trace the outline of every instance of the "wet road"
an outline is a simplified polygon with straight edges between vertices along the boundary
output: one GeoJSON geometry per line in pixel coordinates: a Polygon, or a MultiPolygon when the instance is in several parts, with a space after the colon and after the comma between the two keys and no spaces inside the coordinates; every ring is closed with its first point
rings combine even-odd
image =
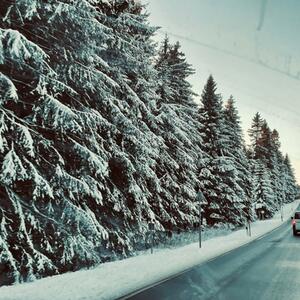
{"type": "Polygon", "coordinates": [[[262,299],[267,300],[300,299],[300,236],[294,237],[292,233],[290,220],[279,228],[260,239],[204,264],[198,266],[178,276],[156,286],[128,298],[134,300],[185,299],[189,300],[196,299],[220,299],[233,300],[262,299]]]}

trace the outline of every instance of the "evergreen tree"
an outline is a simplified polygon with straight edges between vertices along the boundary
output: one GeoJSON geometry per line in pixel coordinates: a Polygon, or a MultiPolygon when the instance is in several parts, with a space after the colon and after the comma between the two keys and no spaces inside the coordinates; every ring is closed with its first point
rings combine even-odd
{"type": "Polygon", "coordinates": [[[264,217],[266,218],[270,218],[278,208],[278,207],[274,206],[274,192],[272,188],[270,176],[270,174],[268,170],[264,164],[260,161],[256,161],[254,169],[255,179],[254,178],[255,186],[254,191],[255,203],[255,207],[258,208],[262,208],[264,211],[264,217]]]}
{"type": "Polygon", "coordinates": [[[199,110],[199,115],[200,121],[203,126],[203,132],[200,132],[203,140],[203,147],[205,151],[209,156],[215,157],[221,155],[219,144],[221,139],[221,129],[223,125],[222,112],[222,105],[221,96],[216,93],[217,87],[213,77],[209,76],[201,96],[201,102],[202,106],[199,110]]]}
{"type": "Polygon", "coordinates": [[[239,198],[243,204],[243,208],[242,209],[243,213],[241,217],[249,220],[253,219],[253,205],[252,201],[253,197],[253,180],[252,175],[250,171],[250,164],[248,158],[246,154],[246,149],[243,136],[242,129],[240,123],[240,118],[237,110],[235,106],[235,101],[231,95],[225,106],[224,114],[225,118],[225,133],[227,137],[227,143],[223,149],[223,150],[227,156],[232,158],[236,171],[235,181],[238,186],[236,189],[236,193],[239,198]]]}
{"type": "Polygon", "coordinates": [[[204,214],[208,224],[218,223],[223,221],[233,224],[242,224],[243,215],[243,211],[244,206],[242,202],[241,196],[243,192],[236,179],[236,168],[233,154],[232,154],[229,140],[228,127],[226,123],[223,110],[221,97],[216,92],[216,84],[212,76],[210,76],[203,91],[201,98],[202,105],[199,111],[199,115],[200,121],[203,127],[200,130],[200,135],[203,140],[203,148],[205,155],[199,162],[200,174],[199,178],[201,186],[208,203],[204,207],[205,211],[204,214]]]}
{"type": "Polygon", "coordinates": [[[284,193],[284,180],[282,176],[283,162],[283,156],[280,149],[281,146],[278,132],[275,128],[271,133],[271,144],[269,150],[269,166],[271,177],[271,181],[274,194],[275,204],[275,206],[279,209],[283,203],[284,193]]]}
{"type": "Polygon", "coordinates": [[[287,154],[284,158],[283,167],[284,187],[284,193],[285,191],[284,198],[285,202],[291,202],[295,200],[298,194],[298,189],[293,169],[288,155],[287,154]]]}
{"type": "Polygon", "coordinates": [[[269,217],[272,216],[275,211],[280,209],[283,201],[285,190],[284,185],[286,180],[282,177],[283,167],[283,157],[280,148],[279,133],[275,130],[270,129],[266,121],[262,119],[258,113],[254,117],[251,129],[249,131],[252,143],[251,148],[252,154],[251,152],[252,165],[256,183],[256,203],[260,206],[262,205],[261,201],[265,201],[264,206],[269,217]]]}
{"type": "Polygon", "coordinates": [[[160,98],[163,102],[164,103],[172,103],[173,100],[174,102],[175,94],[171,81],[172,79],[172,64],[170,60],[170,54],[171,44],[170,44],[168,36],[166,35],[158,52],[158,56],[155,63],[155,68],[157,69],[158,73],[159,80],[159,84],[157,93],[159,94],[160,98]]]}
{"type": "Polygon", "coordinates": [[[195,143],[199,124],[190,117],[195,108],[192,103],[190,85],[185,91],[178,85],[178,93],[188,104],[177,110],[174,105],[164,107],[160,113],[158,106],[161,97],[157,94],[159,77],[152,63],[155,53],[155,48],[151,38],[156,29],[148,24],[142,5],[132,0],[106,1],[82,1],[48,2],[21,0],[4,2],[1,6],[0,35],[0,129],[0,159],[1,165],[0,188],[1,227],[0,248],[0,271],[4,274],[2,284],[10,283],[76,269],[103,261],[129,255],[143,243],[149,220],[154,220],[157,229],[167,228],[169,224],[182,228],[193,225],[197,213],[194,186],[197,179],[194,161],[200,150],[195,143]],[[194,131],[193,139],[188,135],[194,131]]]}
{"type": "MultiPolygon", "coordinates": [[[[0,269],[5,271],[5,283],[71,270],[118,256],[126,256],[141,243],[149,220],[154,218],[157,228],[163,228],[174,209],[170,209],[170,199],[174,200],[174,189],[178,184],[171,174],[163,184],[162,173],[180,169],[179,165],[168,153],[164,140],[157,134],[161,123],[151,112],[158,98],[156,94],[156,72],[151,63],[155,52],[151,37],[156,29],[149,26],[141,5],[134,1],[99,1],[46,2],[22,0],[2,3],[1,8],[0,35],[1,55],[1,155],[1,198],[0,206],[3,211],[0,243],[1,251],[0,269]]],[[[193,215],[180,210],[187,207],[193,193],[186,202],[184,197],[179,197],[180,205],[173,201],[177,213],[176,224],[182,227],[188,217],[193,220],[193,215]]]]}
{"type": "MultiPolygon", "coordinates": [[[[247,162],[244,158],[242,137],[237,113],[232,100],[223,110],[221,97],[216,93],[216,85],[213,78],[209,78],[202,95],[202,106],[199,112],[193,100],[193,93],[187,77],[194,72],[177,43],[173,45],[166,38],[157,56],[152,38],[156,28],[149,25],[143,4],[135,0],[64,1],[12,0],[2,2],[0,8],[0,249],[0,263],[1,285],[69,271],[120,257],[125,257],[143,247],[149,221],[153,220],[157,229],[191,228],[198,215],[194,186],[200,181],[208,202],[205,206],[205,215],[209,224],[220,222],[241,224],[248,207],[249,185],[246,179],[247,162]]],[[[261,159],[261,188],[256,189],[260,199],[271,206],[266,182],[271,180],[267,168],[271,168],[273,160],[258,148],[256,160],[261,159]]],[[[268,149],[279,149],[275,132],[270,133],[261,123],[257,144],[268,149]]],[[[281,165],[286,172],[287,198],[292,198],[295,183],[291,166],[287,158],[281,165]]]]}
{"type": "Polygon", "coordinates": [[[194,70],[191,65],[187,62],[184,53],[180,49],[181,47],[179,42],[176,42],[174,45],[170,44],[168,36],[166,36],[161,45],[156,62],[155,66],[158,71],[159,76],[160,80],[158,92],[161,98],[164,103],[185,104],[195,106],[195,103],[193,102],[193,98],[196,94],[192,91],[191,86],[187,79],[190,75],[194,74],[194,70]]]}
{"type": "Polygon", "coordinates": [[[158,104],[155,113],[161,126],[157,132],[162,136],[166,144],[169,157],[176,162],[176,165],[170,165],[162,156],[163,165],[163,169],[168,171],[161,171],[163,175],[161,181],[165,188],[170,187],[173,191],[173,195],[164,195],[170,205],[169,212],[170,210],[169,221],[167,226],[170,230],[174,225],[181,227],[180,223],[186,228],[191,228],[197,218],[198,210],[196,205],[193,200],[195,199],[195,192],[194,188],[197,181],[195,161],[201,153],[198,131],[200,124],[197,120],[197,107],[193,100],[193,93],[190,85],[187,80],[188,76],[193,73],[191,66],[187,63],[184,54],[179,51],[179,43],[171,45],[167,36],[161,45],[156,62],[155,66],[158,72],[158,88],[157,92],[159,97],[158,104]],[[170,186],[173,177],[178,184],[170,186]],[[174,200],[174,193],[176,197],[177,204],[174,200]]]}
{"type": "Polygon", "coordinates": [[[272,135],[271,130],[268,125],[266,121],[267,120],[264,120],[261,129],[261,134],[259,139],[258,140],[258,146],[256,154],[256,157],[264,161],[268,168],[271,169],[274,167],[274,150],[271,137],[272,135]]]}
{"type": "Polygon", "coordinates": [[[256,159],[258,158],[259,147],[260,149],[259,141],[261,137],[261,133],[263,122],[263,120],[259,113],[257,112],[254,117],[252,122],[251,129],[248,130],[251,142],[251,148],[250,157],[256,159]]]}

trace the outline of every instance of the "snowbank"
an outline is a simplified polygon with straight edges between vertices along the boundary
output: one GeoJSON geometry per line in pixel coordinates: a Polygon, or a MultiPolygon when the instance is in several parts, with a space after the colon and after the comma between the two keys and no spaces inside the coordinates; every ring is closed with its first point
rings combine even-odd
{"type": "MultiPolygon", "coordinates": [[[[156,250],[152,256],[150,253],[114,262],[106,263],[98,267],[91,270],[86,270],[45,278],[31,283],[21,284],[0,288],[0,300],[69,300],[84,300],[113,299],[125,295],[192,267],[247,243],[259,237],[281,225],[280,215],[278,212],[272,220],[258,221],[252,224],[252,238],[248,237],[245,230],[239,230],[225,236],[213,238],[204,242],[202,250],[198,248],[198,243],[194,243],[177,249],[164,249],[156,250]]],[[[296,201],[292,203],[284,206],[284,220],[288,220],[300,202],[296,201]]]]}

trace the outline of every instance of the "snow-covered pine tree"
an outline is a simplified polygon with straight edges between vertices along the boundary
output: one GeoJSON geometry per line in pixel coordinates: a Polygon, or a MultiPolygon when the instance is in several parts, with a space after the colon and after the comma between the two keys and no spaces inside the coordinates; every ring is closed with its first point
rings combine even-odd
{"type": "MultiPolygon", "coordinates": [[[[48,232],[52,229],[49,221],[52,217],[44,218],[44,214],[51,210],[51,202],[54,198],[54,192],[50,183],[52,173],[45,154],[45,160],[41,158],[40,151],[48,152],[51,147],[47,140],[40,137],[37,126],[34,126],[28,116],[33,112],[33,107],[39,97],[46,97],[46,91],[39,88],[39,84],[51,86],[51,82],[56,80],[54,72],[47,62],[47,55],[42,48],[30,41],[16,29],[11,29],[9,25],[4,25],[5,19],[2,13],[5,8],[13,11],[8,2],[1,3],[0,54],[0,82],[1,145],[0,163],[1,167],[0,184],[1,231],[0,236],[0,261],[1,285],[33,278],[37,273],[52,274],[57,271],[57,267],[45,253],[54,251],[61,252],[61,247],[57,238],[63,228],[60,223],[61,229],[47,238],[44,229],[49,226],[48,232]],[[42,174],[38,164],[47,166],[48,170],[42,174]]],[[[58,154],[53,152],[52,163],[58,162],[60,158],[58,154]]]]}
{"type": "MultiPolygon", "coordinates": [[[[122,78],[126,75],[131,84],[124,95],[131,108],[139,104],[138,111],[133,111],[132,120],[137,119],[142,132],[148,134],[153,140],[142,142],[143,151],[133,152],[133,165],[137,171],[138,185],[145,187],[144,196],[151,207],[150,212],[144,213],[146,222],[154,217],[159,229],[176,227],[183,228],[192,227],[197,211],[193,202],[195,198],[194,185],[196,177],[193,155],[196,145],[190,136],[191,132],[197,132],[197,124],[190,118],[196,106],[193,101],[191,87],[186,78],[192,71],[190,65],[185,62],[184,55],[176,48],[177,54],[173,54],[173,67],[178,69],[172,72],[171,83],[175,92],[175,96],[178,102],[180,97],[184,98],[186,103],[185,107],[176,108],[176,105],[162,106],[159,92],[160,76],[152,67],[151,60],[154,48],[149,39],[153,35],[153,30],[141,31],[141,26],[134,29],[135,39],[129,43],[133,45],[136,40],[140,42],[143,49],[139,57],[135,52],[128,58],[129,51],[124,46],[122,66],[135,66],[132,72],[123,74],[122,78]],[[132,92],[136,95],[131,100],[132,92]],[[182,59],[176,60],[177,55],[182,59]],[[137,38],[139,31],[141,36],[137,38]],[[176,80],[181,83],[175,84],[176,80]],[[149,155],[145,156],[148,150],[149,155]],[[153,147],[148,148],[149,144],[153,147]]],[[[113,56],[109,57],[109,61],[115,61],[115,51],[113,56]]],[[[129,1],[133,7],[138,4],[134,1],[129,1]]],[[[125,27],[122,40],[128,31],[125,27]]],[[[117,34],[122,34],[119,28],[117,34]]],[[[143,16],[144,23],[147,17],[143,16]]],[[[136,27],[136,22],[131,25],[136,27]]],[[[121,65],[119,60],[117,66],[121,65]]],[[[131,151],[130,147],[127,151],[131,151]]]]}
{"type": "Polygon", "coordinates": [[[275,164],[275,159],[274,154],[275,156],[274,150],[274,146],[272,142],[272,132],[268,125],[267,121],[265,119],[262,124],[260,137],[258,140],[258,146],[256,152],[256,157],[261,160],[265,163],[268,169],[273,169],[275,164]]]}
{"type": "MultiPolygon", "coordinates": [[[[176,101],[175,96],[175,91],[173,90],[173,86],[171,81],[172,75],[172,63],[170,60],[170,50],[172,46],[169,41],[169,37],[166,35],[159,49],[157,54],[157,58],[155,62],[155,67],[158,73],[159,83],[157,92],[161,99],[162,103],[171,103],[176,101]]],[[[157,102],[158,106],[160,106],[160,102],[157,102]]]]}
{"type": "Polygon", "coordinates": [[[184,228],[191,226],[197,214],[194,188],[197,178],[195,159],[199,158],[200,167],[206,158],[208,163],[201,171],[202,183],[208,196],[210,224],[222,220],[236,222],[238,209],[232,204],[237,195],[231,185],[235,171],[230,159],[223,154],[221,149],[229,141],[223,140],[222,129],[224,119],[221,100],[216,94],[215,85],[212,78],[203,101],[206,111],[200,115],[200,120],[194,117],[195,109],[191,87],[186,79],[192,71],[177,43],[168,47],[168,59],[164,62],[169,71],[163,76],[164,69],[153,65],[156,50],[151,39],[156,29],[149,25],[142,4],[133,0],[73,0],[53,1],[31,0],[4,0],[0,6],[0,245],[0,285],[67,271],[130,254],[144,241],[148,220],[154,220],[157,230],[173,226],[184,228]],[[174,93],[166,96],[160,91],[166,77],[165,87],[174,93]],[[202,150],[202,138],[198,138],[198,130],[205,141],[204,149],[209,155],[204,156],[202,150]]]}
{"type": "Polygon", "coordinates": [[[1,103],[1,244],[1,273],[5,273],[2,284],[72,269],[102,260],[108,255],[125,254],[131,251],[137,237],[144,232],[147,218],[160,218],[159,213],[155,215],[149,202],[156,190],[160,190],[159,179],[153,170],[164,149],[163,143],[149,128],[155,121],[148,108],[155,99],[154,78],[150,77],[155,73],[149,62],[154,50],[149,39],[154,31],[146,22],[146,16],[141,13],[141,7],[133,1],[100,2],[96,5],[94,1],[73,1],[57,2],[27,1],[10,1],[1,4],[1,103]]]}
{"type": "Polygon", "coordinates": [[[174,44],[170,44],[168,36],[166,36],[159,50],[158,55],[155,66],[158,71],[159,77],[160,78],[159,89],[158,91],[164,103],[185,104],[189,106],[196,106],[192,97],[197,95],[192,91],[191,84],[186,80],[189,76],[194,74],[194,70],[190,64],[186,60],[185,54],[180,50],[181,46],[178,41],[174,44]]]}
{"type": "Polygon", "coordinates": [[[279,183],[279,163],[278,159],[280,159],[279,146],[280,148],[279,137],[277,130],[272,132],[267,123],[264,119],[261,129],[261,136],[258,142],[259,146],[257,153],[257,156],[260,161],[264,163],[269,173],[270,177],[271,185],[274,196],[274,204],[273,202],[274,209],[279,206],[280,198],[276,199],[278,194],[282,188],[279,183]]]}
{"type": "Polygon", "coordinates": [[[173,188],[173,194],[167,195],[166,196],[170,206],[169,222],[168,226],[170,230],[174,226],[187,228],[191,228],[196,219],[198,213],[197,204],[194,203],[195,197],[195,186],[197,182],[197,172],[196,163],[197,159],[201,154],[200,141],[198,135],[198,128],[200,128],[200,124],[197,119],[197,107],[193,99],[194,94],[191,89],[191,86],[187,79],[193,72],[191,65],[187,63],[184,53],[178,50],[181,48],[178,42],[174,45],[170,44],[168,37],[165,37],[157,56],[155,67],[158,72],[158,87],[157,92],[159,97],[155,111],[157,120],[160,122],[159,133],[163,138],[167,147],[168,154],[176,163],[176,167],[170,164],[162,157],[165,165],[161,180],[165,190],[172,182],[172,177],[177,184],[173,188]]]}
{"type": "Polygon", "coordinates": [[[246,154],[246,148],[245,144],[242,130],[240,122],[240,118],[232,95],[226,103],[224,112],[225,124],[224,133],[227,137],[226,139],[227,143],[223,146],[223,151],[227,156],[232,158],[236,171],[235,181],[237,185],[235,190],[237,195],[242,203],[242,207],[239,209],[244,213],[240,216],[241,218],[240,222],[243,221],[243,218],[250,220],[254,219],[253,212],[253,180],[250,168],[249,160],[246,154]]]}
{"type": "Polygon", "coordinates": [[[132,253],[143,241],[149,220],[154,219],[157,229],[164,229],[172,217],[176,227],[184,227],[195,219],[193,182],[197,179],[192,167],[184,171],[186,165],[192,164],[191,157],[184,151],[194,145],[185,133],[196,128],[187,111],[182,112],[189,124],[185,124],[183,118],[171,111],[180,146],[176,148],[178,161],[171,156],[172,136],[166,141],[161,132],[166,129],[163,117],[157,114],[158,91],[158,75],[151,63],[156,52],[151,37],[156,28],[149,26],[141,4],[133,0],[103,1],[60,1],[20,0],[1,2],[0,15],[0,66],[1,76],[0,107],[1,117],[0,162],[2,170],[0,180],[1,206],[0,268],[2,276],[0,285],[70,270],[132,253]],[[176,193],[179,183],[190,182],[176,193]],[[185,128],[183,134],[179,128],[185,128]]]}
{"type": "Polygon", "coordinates": [[[259,141],[261,137],[261,133],[263,122],[264,121],[259,113],[257,112],[254,117],[252,121],[251,127],[248,131],[248,133],[250,137],[251,142],[251,146],[249,150],[249,155],[252,159],[256,159],[259,157],[257,157],[259,150],[260,144],[259,146],[259,141]]]}
{"type": "Polygon", "coordinates": [[[274,205],[274,200],[275,196],[274,192],[272,188],[271,180],[269,171],[263,162],[257,159],[254,164],[254,195],[255,207],[256,209],[261,208],[264,212],[264,217],[267,218],[271,217],[278,208],[278,207],[274,205]]]}
{"type": "Polygon", "coordinates": [[[251,129],[249,131],[250,138],[252,143],[251,146],[251,163],[256,182],[255,197],[257,198],[253,200],[261,206],[261,201],[266,201],[263,206],[267,212],[267,216],[271,217],[275,211],[279,209],[282,203],[283,193],[283,185],[281,175],[280,175],[282,167],[282,155],[280,151],[279,133],[275,130],[271,131],[266,121],[262,119],[258,112],[254,117],[251,129]]]}
{"type": "Polygon", "coordinates": [[[284,199],[286,203],[294,201],[298,194],[298,190],[294,172],[293,168],[288,155],[286,154],[284,158],[283,165],[283,176],[284,184],[283,182],[284,192],[284,199]]]}
{"type": "Polygon", "coordinates": [[[284,201],[284,195],[285,191],[284,184],[285,186],[284,177],[282,174],[284,171],[283,165],[283,161],[284,159],[280,149],[281,145],[278,131],[275,128],[271,133],[271,143],[269,151],[269,160],[271,161],[270,166],[271,181],[273,189],[275,202],[275,207],[276,205],[279,210],[284,201]]]}
{"type": "Polygon", "coordinates": [[[237,182],[236,178],[236,167],[234,161],[234,156],[231,154],[230,147],[226,147],[229,143],[230,136],[227,134],[221,96],[216,93],[216,84],[212,76],[210,76],[204,88],[201,98],[202,105],[199,110],[199,119],[203,127],[199,129],[200,136],[203,140],[203,150],[206,155],[199,160],[199,167],[200,171],[199,178],[202,190],[208,202],[204,207],[205,211],[204,214],[208,224],[213,224],[223,222],[234,224],[242,223],[241,218],[243,206],[242,199],[238,196],[243,192],[237,182]],[[223,148],[228,149],[227,153],[223,152],[223,148]]]}

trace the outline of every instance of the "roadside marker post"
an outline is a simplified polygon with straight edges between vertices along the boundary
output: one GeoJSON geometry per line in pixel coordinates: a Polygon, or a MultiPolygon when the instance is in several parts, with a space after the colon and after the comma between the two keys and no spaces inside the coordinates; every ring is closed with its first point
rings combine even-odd
{"type": "Polygon", "coordinates": [[[250,238],[251,236],[251,223],[252,222],[248,221],[249,235],[250,238]]]}
{"type": "Polygon", "coordinates": [[[247,215],[246,220],[246,231],[248,236],[251,237],[251,219],[249,215],[247,215]]]}
{"type": "Polygon", "coordinates": [[[202,216],[201,218],[201,202],[199,202],[199,248],[203,247],[202,246],[202,226],[201,222],[202,224],[201,220],[202,216]]]}
{"type": "Polygon", "coordinates": [[[201,189],[197,188],[197,195],[196,199],[198,200],[199,210],[199,248],[203,247],[202,246],[202,209],[201,205],[205,200],[205,198],[203,194],[200,190],[201,189]]]}
{"type": "Polygon", "coordinates": [[[155,227],[153,222],[150,222],[148,225],[148,230],[150,231],[151,235],[151,254],[153,254],[154,238],[154,233],[155,227]]]}

